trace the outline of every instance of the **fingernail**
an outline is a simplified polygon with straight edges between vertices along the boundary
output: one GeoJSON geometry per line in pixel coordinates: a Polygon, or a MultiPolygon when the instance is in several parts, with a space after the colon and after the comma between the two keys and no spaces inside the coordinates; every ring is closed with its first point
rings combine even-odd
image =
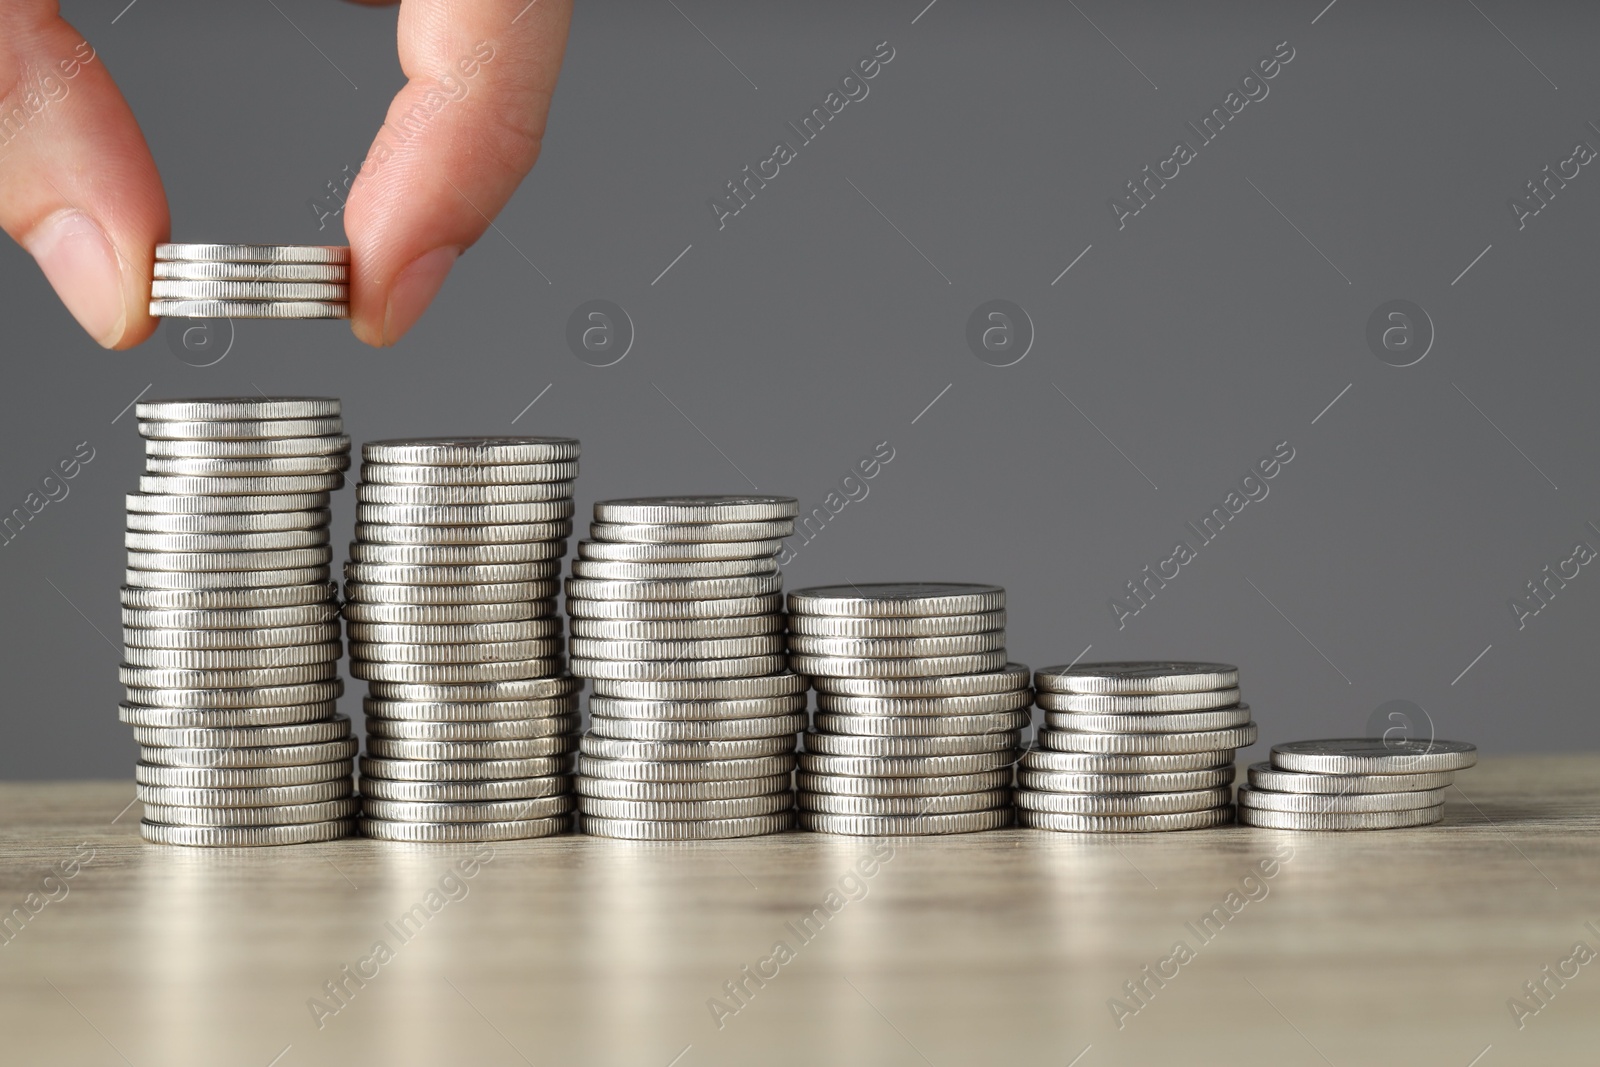
{"type": "Polygon", "coordinates": [[[414,325],[435,297],[459,255],[459,249],[444,246],[422,255],[400,272],[391,288],[385,312],[382,343],[386,345],[394,344],[414,325]]]}
{"type": "Polygon", "coordinates": [[[110,348],[120,341],[127,325],[127,318],[121,274],[116,254],[101,228],[81,212],[69,209],[59,212],[34,229],[24,244],[66,307],[83,328],[102,346],[110,348]]]}

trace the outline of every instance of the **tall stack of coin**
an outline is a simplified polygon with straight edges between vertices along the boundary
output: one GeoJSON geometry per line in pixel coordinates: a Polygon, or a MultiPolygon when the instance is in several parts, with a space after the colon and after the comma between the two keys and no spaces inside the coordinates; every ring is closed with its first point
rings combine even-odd
{"type": "Polygon", "coordinates": [[[580,442],[569,438],[509,437],[378,441],[364,445],[356,530],[346,571],[345,618],[349,626],[351,674],[368,682],[366,753],[360,761],[364,835],[387,840],[434,842],[509,840],[553,835],[571,829],[571,754],[576,745],[579,681],[567,673],[556,593],[571,520],[580,442]]]}
{"type": "Polygon", "coordinates": [[[193,318],[348,318],[350,248],[341,246],[252,245],[246,244],[159,244],[156,249],[149,313],[153,316],[193,318]]]}
{"type": "Polygon", "coordinates": [[[1244,825],[1293,830],[1376,830],[1430,825],[1443,819],[1444,789],[1453,782],[1454,772],[1476,764],[1476,747],[1464,742],[1377,737],[1295,742],[1273,746],[1270,762],[1251,765],[1248,784],[1238,788],[1239,818],[1244,825]]]}
{"type": "Polygon", "coordinates": [[[805,734],[798,779],[801,826],[814,831],[861,835],[929,835],[996,829],[1012,824],[1011,776],[1032,696],[1028,667],[1006,661],[1004,595],[1001,587],[960,583],[894,583],[806,588],[790,593],[790,664],[818,690],[814,729],[805,734]]]}
{"type": "Polygon", "coordinates": [[[597,836],[650,840],[716,839],[759,835],[792,828],[795,734],[804,727],[804,681],[787,670],[778,554],[798,512],[797,499],[777,496],[688,496],[603,501],[596,504],[590,540],[582,541],[567,587],[567,610],[572,619],[572,671],[593,681],[590,729],[582,740],[578,785],[582,832],[597,836]]]}
{"type": "Polygon", "coordinates": [[[1254,743],[1257,733],[1249,706],[1239,702],[1238,669],[1228,664],[1180,662],[1106,662],[1047,667],[1035,673],[1036,702],[1047,714],[1036,747],[1023,756],[1016,797],[1021,824],[1042,829],[1089,832],[1145,832],[1202,828],[1230,823],[1234,816],[1231,787],[1236,750],[1254,743]]]}
{"type": "Polygon", "coordinates": [[[336,585],[329,581],[329,501],[350,461],[337,399],[258,397],[140,402],[135,409],[148,454],[139,492],[127,497],[127,581],[121,592],[125,652],[120,674],[127,693],[119,717],[132,725],[142,753],[136,776],[145,839],[166,844],[225,846],[287,844],[342,838],[353,829],[352,760],[356,750],[348,719],[337,715],[339,635],[336,585]]]}

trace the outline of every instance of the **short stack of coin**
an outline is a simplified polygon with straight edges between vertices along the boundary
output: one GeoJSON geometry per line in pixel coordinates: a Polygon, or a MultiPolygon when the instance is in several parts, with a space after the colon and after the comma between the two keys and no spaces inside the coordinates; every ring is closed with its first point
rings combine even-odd
{"type": "Polygon", "coordinates": [[[1228,664],[1177,662],[1105,662],[1041,668],[1035,675],[1036,704],[1047,713],[1035,747],[1023,756],[1016,797],[1021,825],[1042,829],[1085,832],[1148,832],[1205,828],[1233,822],[1232,786],[1236,750],[1254,743],[1258,732],[1248,705],[1239,703],[1238,668],[1228,664]]]}
{"type": "Polygon", "coordinates": [[[1253,764],[1249,769],[1249,783],[1238,789],[1239,820],[1244,825],[1290,830],[1378,830],[1431,825],[1443,819],[1444,791],[1453,782],[1454,772],[1476,764],[1476,748],[1470,743],[1381,737],[1294,742],[1273,746],[1270,762],[1253,764]]]}
{"type": "Polygon", "coordinates": [[[304,319],[311,318],[348,318],[350,248],[341,246],[250,245],[246,244],[158,244],[148,313],[155,317],[304,319]]]}
{"type": "Polygon", "coordinates": [[[566,437],[395,439],[364,444],[355,538],[346,568],[346,618],[353,676],[367,681],[365,753],[361,760],[362,833],[378,839],[423,842],[494,841],[548,836],[569,831],[573,806],[571,764],[577,741],[579,680],[567,674],[562,623],[555,600],[571,521],[580,442],[566,437]]]}
{"type": "Polygon", "coordinates": [[[336,585],[329,581],[329,501],[350,462],[337,399],[257,397],[140,402],[135,409],[148,458],[139,493],[127,496],[127,573],[121,595],[125,652],[120,674],[127,693],[119,718],[132,725],[142,753],[136,776],[144,838],[158,843],[206,846],[274,845],[329,840],[350,834],[357,810],[350,779],[356,746],[347,718],[337,715],[339,634],[336,585]]]}
{"type": "Polygon", "coordinates": [[[593,681],[590,728],[582,741],[578,785],[582,832],[597,836],[645,840],[717,839],[760,835],[793,828],[794,737],[804,726],[804,681],[787,670],[778,554],[798,512],[797,499],[777,496],[689,496],[602,501],[596,504],[590,539],[580,542],[566,592],[572,631],[572,671],[593,681]]]}
{"type": "Polygon", "coordinates": [[[1011,777],[1032,697],[1028,667],[1007,661],[1003,588],[962,583],[893,583],[815,587],[790,593],[790,664],[818,690],[814,728],[805,734],[798,779],[801,826],[809,830],[852,835],[935,835],[996,829],[1012,824],[1011,777]]]}

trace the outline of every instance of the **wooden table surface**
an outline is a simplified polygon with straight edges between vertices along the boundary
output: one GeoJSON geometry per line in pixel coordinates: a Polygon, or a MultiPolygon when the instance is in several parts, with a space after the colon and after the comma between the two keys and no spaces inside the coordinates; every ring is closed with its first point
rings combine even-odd
{"type": "Polygon", "coordinates": [[[796,834],[715,844],[646,845],[573,837],[492,846],[408,846],[359,840],[275,849],[214,851],[148,846],[139,841],[130,782],[0,785],[0,907],[13,912],[0,953],[0,1057],[14,1064],[250,1065],[357,1064],[937,1064],[1396,1064],[1453,1067],[1600,1062],[1600,962],[1575,947],[1600,948],[1600,756],[1487,759],[1459,779],[1440,827],[1364,834],[1297,834],[1240,828],[1155,835],[1090,836],[1021,831],[890,841],[796,834]]]}

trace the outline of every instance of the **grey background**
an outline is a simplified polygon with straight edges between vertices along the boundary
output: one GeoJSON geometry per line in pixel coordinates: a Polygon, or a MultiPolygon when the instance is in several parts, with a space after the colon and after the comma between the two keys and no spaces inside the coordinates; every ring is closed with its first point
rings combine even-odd
{"type": "MultiPolygon", "coordinates": [[[[1476,741],[1485,752],[1593,748],[1600,740],[1592,674],[1598,576],[1586,569],[1520,631],[1507,602],[1581,538],[1598,547],[1593,406],[1594,255],[1600,176],[1586,170],[1520,233],[1505,202],[1582,138],[1598,145],[1593,5],[1348,0],[1275,3],[977,4],[963,0],[822,4],[580,3],[541,161],[491,232],[462,261],[431,312],[395,350],[366,349],[339,324],[240,324],[231,354],[208,369],[180,363],[160,336],[131,353],[103,353],[77,329],[20,249],[0,248],[7,397],[0,510],[19,504],[45,471],[87,439],[97,456],[0,556],[7,777],[128,776],[137,752],[115,709],[123,493],[135,488],[143,451],[126,405],[150,385],[149,397],[265,392],[338,395],[353,438],[525,431],[581,437],[580,519],[598,497],[748,489],[795,494],[811,507],[881,440],[896,457],[786,570],[786,584],[913,579],[996,581],[1009,589],[1012,657],[1036,665],[1086,658],[1202,657],[1238,662],[1263,741],[1360,733],[1379,704],[1405,698],[1426,709],[1440,735],[1476,741]],[[897,51],[870,88],[720,233],[705,202],[884,39],[897,51]],[[1285,39],[1297,56],[1219,138],[1120,233],[1105,203],[1285,39]],[[1106,604],[1282,440],[1296,458],[1125,630],[1106,604]],[[1438,330],[1428,358],[1403,370],[1379,362],[1363,340],[1368,314],[1392,297],[1422,304],[1438,330]],[[638,334],[628,358],[603,370],[575,359],[563,339],[572,309],[597,297],[626,307],[638,334]],[[968,314],[994,297],[1025,307],[1038,332],[1030,354],[1007,369],[980,363],[964,342],[968,314]]],[[[306,202],[363,155],[399,82],[391,11],[284,0],[271,4],[139,3],[111,25],[120,4],[66,2],[139,114],[166,182],[177,239],[327,243],[306,202]]],[[[348,489],[336,499],[336,544],[347,542],[355,507],[348,489]]]]}

